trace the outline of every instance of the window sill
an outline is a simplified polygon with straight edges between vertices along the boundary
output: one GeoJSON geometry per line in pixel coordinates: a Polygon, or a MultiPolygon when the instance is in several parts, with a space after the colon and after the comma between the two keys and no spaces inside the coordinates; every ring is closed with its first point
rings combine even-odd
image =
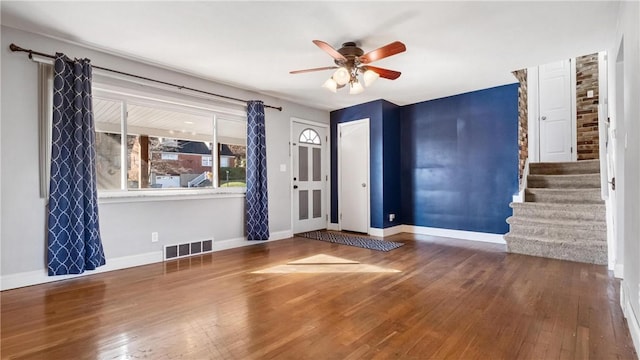
{"type": "Polygon", "coordinates": [[[193,200],[205,199],[228,198],[245,198],[246,188],[239,188],[192,189],[157,190],[103,191],[98,192],[98,204],[113,203],[123,203],[137,202],[160,201],[193,200]]]}

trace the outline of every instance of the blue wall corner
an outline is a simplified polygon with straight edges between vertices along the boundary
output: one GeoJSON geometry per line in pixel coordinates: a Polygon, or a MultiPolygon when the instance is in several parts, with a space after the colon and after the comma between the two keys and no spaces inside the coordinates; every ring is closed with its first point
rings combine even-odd
{"type": "Polygon", "coordinates": [[[378,100],[331,112],[331,223],[338,223],[337,125],[341,123],[370,118],[370,203],[371,228],[385,228],[401,224],[501,234],[506,233],[508,229],[505,219],[512,213],[508,205],[518,186],[518,152],[517,133],[518,115],[517,102],[518,84],[512,84],[399,107],[385,100],[378,100]],[[396,214],[396,220],[390,223],[389,215],[396,214]]]}

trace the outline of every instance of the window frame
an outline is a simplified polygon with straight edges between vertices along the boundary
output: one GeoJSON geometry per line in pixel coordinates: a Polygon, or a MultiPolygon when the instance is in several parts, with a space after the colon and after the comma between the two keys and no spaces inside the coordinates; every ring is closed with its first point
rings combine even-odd
{"type": "MultiPolygon", "coordinates": [[[[158,194],[153,197],[163,194],[174,196],[178,194],[229,194],[246,193],[246,187],[220,187],[219,183],[218,138],[220,120],[241,123],[246,127],[246,110],[241,118],[238,111],[223,115],[218,109],[203,104],[199,104],[196,97],[188,101],[182,99],[163,96],[156,96],[152,93],[145,95],[130,92],[125,89],[119,89],[94,82],[92,91],[95,98],[121,102],[121,125],[120,134],[130,135],[128,128],[128,106],[135,105],[185,113],[198,116],[211,117],[212,125],[212,135],[209,139],[181,137],[175,134],[175,139],[211,142],[212,171],[213,175],[212,186],[207,188],[180,188],[160,189],[156,188],[134,189],[127,188],[127,171],[121,171],[121,181],[120,190],[98,190],[98,198],[111,198],[120,195],[126,197],[131,197],[131,193],[136,194],[141,193],[145,196],[149,193],[158,194]]],[[[129,160],[126,149],[126,141],[121,141],[121,161],[121,166],[128,167],[129,160]]],[[[242,145],[247,146],[245,141],[242,145]]]]}
{"type": "MultiPolygon", "coordinates": [[[[207,188],[143,189],[126,189],[127,171],[121,171],[121,185],[119,190],[98,190],[98,201],[106,202],[155,201],[226,197],[245,197],[246,187],[219,187],[218,180],[219,165],[217,160],[218,142],[218,120],[240,123],[246,127],[247,121],[246,106],[226,101],[218,101],[199,94],[185,93],[185,90],[171,87],[165,87],[142,81],[127,79],[97,70],[93,70],[92,97],[123,101],[121,108],[121,124],[120,133],[125,139],[128,134],[126,116],[126,102],[131,100],[144,106],[161,104],[164,109],[170,108],[189,109],[189,112],[198,112],[212,117],[213,125],[212,142],[212,172],[214,173],[212,187],[207,188]]],[[[51,60],[35,59],[38,64],[39,129],[40,177],[40,197],[48,203],[50,177],[52,116],[53,80],[53,66],[51,60]]],[[[121,167],[128,167],[127,152],[121,148],[121,167]]],[[[121,141],[121,145],[126,151],[126,141],[121,141]]],[[[246,146],[246,134],[243,143],[236,143],[246,146]]]]}

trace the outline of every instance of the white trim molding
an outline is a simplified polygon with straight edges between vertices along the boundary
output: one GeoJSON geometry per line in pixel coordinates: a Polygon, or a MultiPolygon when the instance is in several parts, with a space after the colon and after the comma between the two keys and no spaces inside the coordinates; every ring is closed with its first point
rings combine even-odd
{"type": "Polygon", "coordinates": [[[486,233],[468,231],[437,228],[408,225],[404,225],[404,232],[416,234],[425,235],[444,237],[466,240],[501,244],[505,244],[504,235],[500,234],[486,233]]]}
{"type": "Polygon", "coordinates": [[[409,225],[404,224],[383,229],[377,228],[369,228],[369,235],[381,237],[389,236],[401,233],[407,233],[443,237],[466,240],[501,244],[505,244],[504,235],[500,234],[487,233],[457,230],[409,225]]]}
{"type": "Polygon", "coordinates": [[[213,240],[213,252],[248,246],[257,245],[280,240],[291,238],[293,237],[293,230],[284,230],[286,231],[272,232],[268,240],[250,241],[245,238],[247,237],[236,238],[224,240],[213,240]]]}
{"type": "Polygon", "coordinates": [[[75,278],[138,266],[159,262],[163,262],[163,254],[161,250],[152,252],[110,259],[108,259],[105,265],[94,270],[87,271],[81,274],[74,275],[48,276],[46,269],[42,270],[30,271],[0,276],[0,290],[5,290],[57,281],[75,278]]]}
{"type": "MultiPolygon", "coordinates": [[[[0,291],[63,280],[81,277],[117,270],[156,263],[163,262],[163,251],[152,252],[116,258],[108,259],[105,265],[94,270],[87,271],[82,274],[57,276],[48,276],[46,270],[42,270],[30,271],[0,276],[0,291]]],[[[213,252],[239,247],[263,244],[269,242],[292,238],[293,234],[292,230],[286,230],[271,233],[269,240],[263,241],[249,241],[244,238],[239,238],[217,241],[213,241],[213,252]]]]}
{"type": "Polygon", "coordinates": [[[390,236],[404,232],[406,232],[405,229],[405,225],[398,225],[396,226],[390,227],[382,229],[378,228],[369,228],[369,235],[373,236],[382,237],[390,236]]]}
{"type": "Polygon", "coordinates": [[[640,349],[640,322],[638,316],[631,305],[630,300],[627,294],[626,282],[623,279],[620,283],[620,304],[627,322],[630,333],[636,352],[640,349]]]}
{"type": "Polygon", "coordinates": [[[337,231],[341,231],[340,226],[338,223],[328,223],[327,230],[337,231]]]}

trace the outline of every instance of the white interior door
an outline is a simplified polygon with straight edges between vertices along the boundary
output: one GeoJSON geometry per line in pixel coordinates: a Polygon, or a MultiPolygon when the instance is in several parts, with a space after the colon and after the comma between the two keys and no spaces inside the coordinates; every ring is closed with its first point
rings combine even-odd
{"type": "Polygon", "coordinates": [[[540,162],[572,162],[572,139],[571,67],[569,59],[540,66],[539,71],[539,125],[540,133],[539,140],[540,162]]]}
{"type": "Polygon", "coordinates": [[[292,126],[292,137],[291,142],[292,146],[293,204],[293,227],[294,233],[298,233],[322,229],[326,229],[327,225],[326,196],[327,175],[326,168],[327,130],[323,127],[293,121],[292,126]]]}
{"type": "Polygon", "coordinates": [[[369,198],[370,194],[369,183],[369,118],[338,125],[339,139],[338,153],[339,157],[339,216],[340,228],[343,230],[368,233],[370,220],[369,211],[369,198]]]}
{"type": "Polygon", "coordinates": [[[615,109],[612,121],[611,137],[612,139],[612,177],[615,178],[615,189],[612,189],[613,199],[613,213],[615,248],[615,272],[616,276],[621,277],[625,262],[625,222],[626,208],[625,189],[625,174],[626,142],[627,138],[626,131],[625,105],[624,90],[625,86],[624,63],[624,49],[621,43],[616,59],[615,86],[615,109]]]}

